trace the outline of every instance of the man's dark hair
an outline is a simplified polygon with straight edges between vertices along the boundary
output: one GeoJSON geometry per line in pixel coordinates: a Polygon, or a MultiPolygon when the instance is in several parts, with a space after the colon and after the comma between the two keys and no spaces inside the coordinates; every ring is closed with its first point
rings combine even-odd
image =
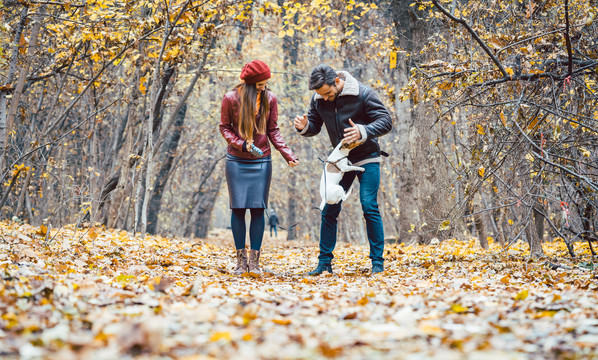
{"type": "Polygon", "coordinates": [[[314,90],[320,88],[326,84],[330,86],[335,85],[335,80],[338,76],[335,70],[330,66],[325,64],[321,64],[314,67],[310,76],[309,87],[310,90],[314,90]]]}

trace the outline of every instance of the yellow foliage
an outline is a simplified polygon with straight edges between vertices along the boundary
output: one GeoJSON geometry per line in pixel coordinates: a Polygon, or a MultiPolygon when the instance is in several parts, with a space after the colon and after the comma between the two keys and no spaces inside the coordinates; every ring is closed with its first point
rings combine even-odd
{"type": "Polygon", "coordinates": [[[481,165],[478,169],[478,175],[483,178],[485,173],[485,168],[482,166],[481,165]]]}
{"type": "Polygon", "coordinates": [[[231,336],[230,332],[226,331],[222,332],[215,332],[210,336],[209,340],[213,342],[221,340],[231,341],[231,336]]]}
{"type": "Polygon", "coordinates": [[[527,290],[522,290],[513,298],[516,300],[525,300],[529,295],[529,291],[527,290]]]}
{"type": "Polygon", "coordinates": [[[272,322],[279,325],[283,325],[286,326],[291,324],[291,320],[287,318],[288,319],[272,319],[272,322]]]}

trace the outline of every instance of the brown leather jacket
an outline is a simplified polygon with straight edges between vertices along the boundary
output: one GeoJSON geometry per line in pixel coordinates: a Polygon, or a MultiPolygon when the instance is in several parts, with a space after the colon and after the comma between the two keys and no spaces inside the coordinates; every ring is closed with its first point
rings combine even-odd
{"type": "MultiPolygon", "coordinates": [[[[249,159],[257,158],[249,152],[243,150],[243,146],[245,139],[241,138],[238,129],[238,125],[240,102],[238,91],[233,90],[226,93],[222,101],[221,114],[221,121],[219,127],[221,133],[227,142],[228,146],[227,150],[229,154],[237,157],[249,159]]],[[[266,129],[266,134],[258,134],[254,131],[254,145],[258,147],[267,156],[271,154],[271,148],[268,139],[281,154],[287,162],[297,160],[297,158],[286,144],[280,132],[277,122],[278,113],[276,96],[270,91],[267,92],[269,98],[270,112],[266,129]]]]}

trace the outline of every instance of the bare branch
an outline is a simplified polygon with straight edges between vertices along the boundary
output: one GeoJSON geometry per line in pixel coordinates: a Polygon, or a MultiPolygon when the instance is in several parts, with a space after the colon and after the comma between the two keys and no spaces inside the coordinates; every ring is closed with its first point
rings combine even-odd
{"type": "Polygon", "coordinates": [[[508,80],[510,76],[509,76],[504,67],[498,58],[494,55],[492,51],[484,41],[480,37],[477,33],[464,19],[455,17],[441,5],[438,0],[432,0],[432,2],[444,15],[448,17],[452,20],[464,26],[476,41],[488,55],[492,60],[498,68],[502,74],[504,79],[508,80]]]}
{"type": "Polygon", "coordinates": [[[565,0],[565,19],[566,23],[565,30],[565,34],[566,46],[568,54],[569,59],[568,64],[568,76],[571,76],[573,71],[572,64],[572,52],[570,35],[569,31],[570,27],[569,18],[569,1],[565,0]]]}
{"type": "Polygon", "coordinates": [[[39,4],[52,5],[65,6],[78,8],[83,7],[85,7],[85,4],[69,4],[61,2],[53,1],[29,1],[30,4],[39,4]]]}

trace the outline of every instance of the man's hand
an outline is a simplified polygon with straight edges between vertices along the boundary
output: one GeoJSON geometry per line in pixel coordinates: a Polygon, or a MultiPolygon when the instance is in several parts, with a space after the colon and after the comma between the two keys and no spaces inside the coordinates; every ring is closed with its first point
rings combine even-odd
{"type": "Polygon", "coordinates": [[[343,143],[350,144],[360,140],[361,138],[361,134],[360,130],[357,125],[353,123],[353,122],[350,118],[349,121],[352,126],[352,127],[347,128],[344,130],[344,134],[343,143]]]}
{"type": "Polygon", "coordinates": [[[288,162],[288,165],[291,167],[297,166],[299,164],[299,160],[296,160],[288,162]]]}
{"type": "Polygon", "coordinates": [[[301,131],[304,129],[308,122],[307,117],[305,114],[303,115],[297,115],[294,121],[294,124],[295,128],[301,131]]]}

